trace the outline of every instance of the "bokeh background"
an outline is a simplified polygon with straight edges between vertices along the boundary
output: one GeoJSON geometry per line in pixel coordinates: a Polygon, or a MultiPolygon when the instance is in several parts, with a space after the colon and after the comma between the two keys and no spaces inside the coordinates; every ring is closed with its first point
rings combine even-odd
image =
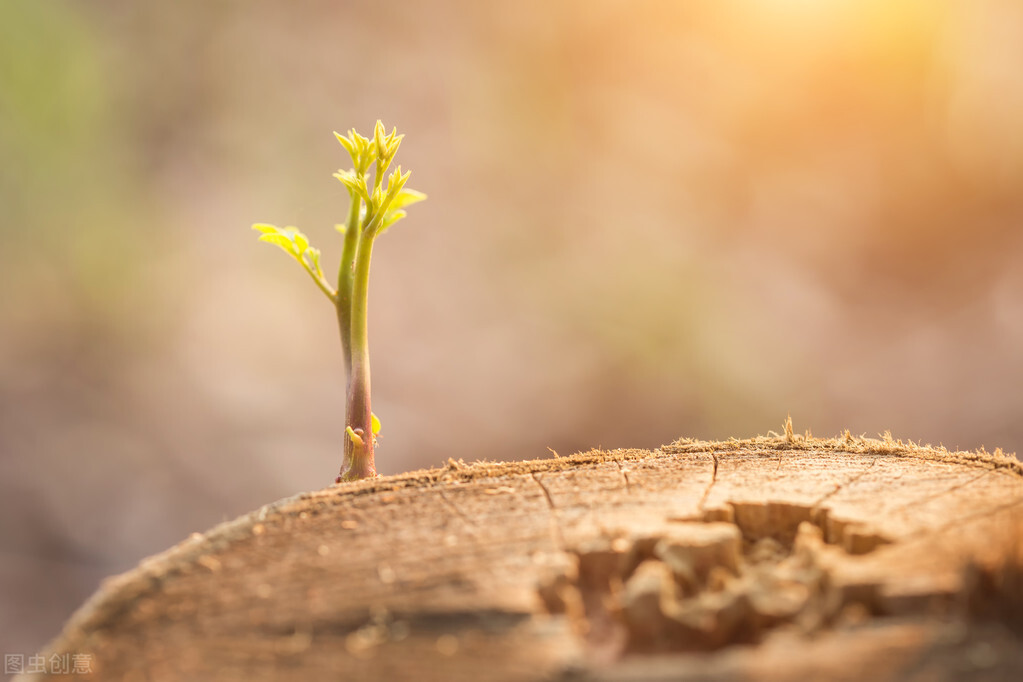
{"type": "Polygon", "coordinates": [[[1016,0],[804,0],[420,2],[234,1],[4,0],[0,12],[0,650],[26,654],[45,643],[102,578],[199,531],[270,501],[331,483],[338,467],[343,425],[343,368],[332,310],[302,271],[248,229],[254,221],[298,225],[336,264],[348,198],[331,173],[348,162],[331,131],[369,130],[377,118],[407,134],[398,159],[429,198],[376,244],[371,290],[374,407],[385,423],[378,466],[386,474],[462,459],[532,458],[594,447],[654,447],[684,435],[718,439],[776,430],[790,411],[798,431],[898,436],[952,447],[1021,450],[1023,433],[1023,5],[1016,0]]]}

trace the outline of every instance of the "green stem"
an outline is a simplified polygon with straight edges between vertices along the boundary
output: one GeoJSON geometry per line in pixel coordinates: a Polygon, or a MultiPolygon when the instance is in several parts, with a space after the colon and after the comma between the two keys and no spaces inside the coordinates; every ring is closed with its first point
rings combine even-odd
{"type": "Polygon", "coordinates": [[[321,274],[315,271],[311,265],[307,264],[304,260],[300,260],[300,263],[303,267],[310,275],[314,282],[327,297],[337,305],[337,292],[333,291],[328,283],[321,274]]]}
{"type": "MultiPolygon", "coordinates": [[[[352,191],[348,221],[345,229],[342,254],[339,268],[337,296],[335,300],[344,363],[346,387],[346,395],[351,392],[353,375],[352,346],[351,336],[352,332],[352,301],[355,263],[362,226],[360,222],[361,197],[352,191]]],[[[341,472],[345,472],[351,465],[350,449],[346,435],[341,472]]],[[[346,410],[346,417],[351,410],[349,398],[346,410]]]]}
{"type": "Polygon", "coordinates": [[[355,261],[351,302],[351,358],[352,366],[347,396],[345,449],[345,465],[338,480],[354,480],[376,476],[375,466],[370,394],[371,390],[368,333],[368,289],[370,265],[374,234],[367,225],[359,241],[355,261]],[[352,433],[356,435],[356,439],[351,438],[352,433]]]}
{"type": "Polygon", "coordinates": [[[336,304],[347,383],[351,382],[352,368],[351,345],[351,313],[355,260],[362,228],[359,222],[361,199],[357,194],[352,193],[349,215],[345,230],[342,255],[339,268],[336,304]]]}

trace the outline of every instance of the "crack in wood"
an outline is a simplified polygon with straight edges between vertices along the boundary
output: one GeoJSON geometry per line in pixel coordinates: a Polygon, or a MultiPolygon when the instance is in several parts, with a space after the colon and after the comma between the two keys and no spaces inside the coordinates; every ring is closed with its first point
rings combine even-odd
{"type": "Polygon", "coordinates": [[[548,488],[543,483],[536,472],[530,472],[531,477],[541,489],[551,511],[556,511],[557,507],[554,502],[551,494],[548,488]]]}
{"type": "Polygon", "coordinates": [[[862,471],[850,477],[846,480],[840,483],[835,484],[835,488],[829,492],[823,495],[813,503],[812,508],[816,509],[820,508],[822,504],[843,489],[857,481],[868,473],[876,464],[879,458],[875,457],[871,461],[862,471]]]}
{"type": "Polygon", "coordinates": [[[983,511],[963,516],[937,527],[921,530],[908,537],[900,540],[906,544],[912,544],[944,533],[953,528],[1002,513],[1023,505],[1023,497],[983,511]]]}
{"type": "Polygon", "coordinates": [[[548,488],[542,481],[536,472],[530,472],[530,476],[543,493],[550,512],[550,532],[555,545],[559,550],[564,551],[566,544],[564,536],[560,526],[559,511],[548,488]]]}
{"type": "Polygon", "coordinates": [[[477,524],[475,520],[464,513],[448,496],[442,488],[436,488],[442,500],[467,527],[469,533],[475,537],[477,536],[476,528],[477,524]]]}
{"type": "Polygon", "coordinates": [[[927,495],[915,500],[910,501],[891,509],[889,513],[900,512],[924,503],[933,500],[957,490],[964,488],[973,483],[990,475],[997,470],[986,470],[980,474],[968,480],[952,486],[941,491],[927,495]]]}
{"type": "Polygon", "coordinates": [[[717,453],[713,451],[709,453],[713,459],[713,467],[712,478],[705,489],[699,501],[697,509],[702,512],[706,501],[710,493],[716,482],[718,473],[719,461],[717,453]]]}

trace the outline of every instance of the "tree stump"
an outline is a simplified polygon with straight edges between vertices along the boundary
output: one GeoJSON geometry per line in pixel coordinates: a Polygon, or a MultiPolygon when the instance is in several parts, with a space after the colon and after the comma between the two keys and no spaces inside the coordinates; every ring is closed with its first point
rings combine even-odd
{"type": "Polygon", "coordinates": [[[444,468],[342,485],[277,502],[190,539],[106,583],[75,615],[44,654],[88,654],[93,674],[73,676],[83,680],[677,680],[1023,680],[1023,467],[1016,459],[996,454],[952,452],[890,440],[816,438],[788,433],[781,436],[719,442],[683,440],[657,450],[594,451],[562,458],[501,464],[449,462],[444,468]]]}

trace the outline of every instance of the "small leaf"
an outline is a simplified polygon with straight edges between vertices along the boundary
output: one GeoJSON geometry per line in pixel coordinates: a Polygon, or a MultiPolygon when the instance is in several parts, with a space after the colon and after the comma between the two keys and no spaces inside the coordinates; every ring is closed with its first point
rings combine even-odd
{"type": "Polygon", "coordinates": [[[387,151],[387,146],[386,133],[384,125],[381,120],[377,120],[374,129],[374,140],[376,147],[377,158],[384,158],[387,151]]]}
{"type": "Polygon", "coordinates": [[[346,225],[342,224],[335,224],[334,229],[341,234],[345,234],[346,230],[346,225]]]}
{"type": "Polygon", "coordinates": [[[375,414],[371,412],[371,425],[372,431],[374,436],[378,435],[381,431],[381,423],[379,419],[375,414]]]}
{"type": "Polygon", "coordinates": [[[406,217],[407,215],[406,211],[398,209],[389,211],[386,213],[382,221],[379,230],[380,235],[396,222],[406,217]]]}
{"type": "Polygon", "coordinates": [[[383,190],[379,187],[375,187],[370,200],[367,202],[374,211],[379,208],[384,200],[384,195],[383,190]]]}
{"type": "Polygon", "coordinates": [[[362,153],[365,149],[368,142],[368,139],[359,134],[354,128],[348,129],[348,137],[354,145],[358,153],[362,153]]]}
{"type": "Polygon", "coordinates": [[[299,255],[305,252],[309,247],[309,241],[307,237],[295,227],[290,226],[285,229],[285,231],[295,244],[299,255]]]}
{"type": "Polygon", "coordinates": [[[350,170],[340,170],[332,175],[346,186],[352,194],[360,196],[367,201],[369,200],[369,194],[364,175],[351,168],[350,170]]]}
{"type": "Polygon", "coordinates": [[[257,230],[264,234],[271,233],[276,233],[280,229],[273,225],[257,223],[252,225],[252,229],[257,230]]]}
{"type": "Polygon", "coordinates": [[[388,193],[398,193],[402,188],[398,185],[402,182],[401,166],[399,165],[390,175],[388,178],[388,182],[387,189],[388,193]]]}
{"type": "Polygon", "coordinates": [[[401,173],[401,167],[399,166],[389,177],[388,185],[386,194],[378,205],[378,207],[385,211],[390,209],[393,201],[402,190],[411,172],[401,173]]]}
{"type": "Polygon", "coordinates": [[[393,158],[397,152],[401,142],[404,137],[404,134],[396,135],[396,130],[394,130],[389,138],[387,153],[388,158],[393,158]]]}
{"type": "Polygon", "coordinates": [[[428,198],[424,193],[410,189],[402,189],[396,196],[390,205],[391,209],[400,209],[428,198]]]}
{"type": "Polygon", "coordinates": [[[319,276],[323,275],[321,266],[320,265],[320,251],[316,248],[309,246],[305,252],[305,254],[308,258],[313,271],[319,276]]]}
{"type": "Polygon", "coordinates": [[[357,191],[357,176],[354,169],[348,170],[340,169],[332,175],[336,178],[343,184],[353,193],[357,191]]]}
{"type": "Polygon", "coordinates": [[[345,149],[348,152],[354,163],[357,161],[357,150],[354,141],[346,137],[335,131],[333,131],[338,141],[345,149]]]}
{"type": "Polygon", "coordinates": [[[297,257],[299,255],[293,241],[283,234],[277,233],[268,233],[260,236],[259,240],[277,245],[291,255],[297,257]]]}
{"type": "Polygon", "coordinates": [[[358,160],[355,164],[356,168],[360,174],[364,174],[367,170],[372,162],[374,155],[371,143],[371,140],[357,133],[354,129],[349,129],[349,138],[353,140],[358,154],[358,160]]]}

